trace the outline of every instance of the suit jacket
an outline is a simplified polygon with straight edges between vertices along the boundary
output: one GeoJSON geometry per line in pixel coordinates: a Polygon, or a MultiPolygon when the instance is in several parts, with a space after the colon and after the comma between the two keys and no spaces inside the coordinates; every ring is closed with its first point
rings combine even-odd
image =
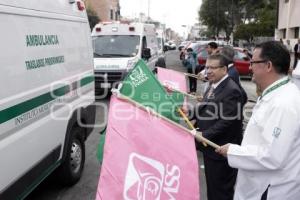
{"type": "Polygon", "coordinates": [[[240,80],[238,71],[237,70],[234,65],[228,68],[228,73],[229,77],[230,77],[238,84],[240,84],[240,80]]]}
{"type": "Polygon", "coordinates": [[[299,46],[298,42],[296,45],[295,43],[294,49],[295,55],[299,55],[300,53],[299,51],[298,53],[298,44],[299,46]]]}
{"type": "MultiPolygon", "coordinates": [[[[229,143],[240,144],[242,140],[242,126],[243,128],[242,119],[242,94],[240,89],[238,85],[229,77],[222,81],[214,91],[214,98],[208,99],[205,93],[203,102],[199,103],[196,107],[195,114],[196,121],[196,125],[203,134],[204,137],[219,145],[221,145],[229,143]]],[[[221,160],[225,160],[225,158],[219,154],[215,153],[214,149],[208,146],[206,147],[199,143],[197,143],[197,148],[201,150],[204,154],[212,159],[221,160]]]]}
{"type": "Polygon", "coordinates": [[[232,67],[228,68],[228,72],[229,78],[230,76],[239,87],[241,91],[243,99],[242,100],[243,105],[245,105],[247,103],[248,99],[247,94],[241,85],[240,80],[239,74],[235,66],[233,65],[232,67]]]}

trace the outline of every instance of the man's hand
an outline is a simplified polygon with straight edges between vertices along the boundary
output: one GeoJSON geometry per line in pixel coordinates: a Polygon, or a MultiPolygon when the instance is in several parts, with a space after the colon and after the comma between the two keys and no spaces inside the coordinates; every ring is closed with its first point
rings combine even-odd
{"type": "Polygon", "coordinates": [[[201,95],[197,95],[196,98],[198,102],[202,102],[203,100],[203,96],[201,95]]]}
{"type": "Polygon", "coordinates": [[[225,157],[227,157],[227,153],[230,145],[229,143],[225,145],[224,145],[219,148],[215,150],[215,152],[220,154],[224,156],[225,157]]]}
{"type": "Polygon", "coordinates": [[[203,81],[205,81],[205,78],[204,73],[203,75],[200,71],[197,75],[197,79],[203,81]]]}
{"type": "Polygon", "coordinates": [[[182,106],[181,109],[181,110],[185,115],[189,115],[189,111],[186,107],[182,106]]]}

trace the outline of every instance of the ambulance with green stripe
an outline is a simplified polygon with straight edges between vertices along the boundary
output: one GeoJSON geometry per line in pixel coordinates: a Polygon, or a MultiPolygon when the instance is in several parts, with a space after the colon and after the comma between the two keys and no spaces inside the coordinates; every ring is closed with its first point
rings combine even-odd
{"type": "Polygon", "coordinates": [[[1,28],[0,47],[0,171],[0,200],[24,199],[41,181],[54,171],[59,182],[68,185],[73,185],[79,180],[83,170],[85,158],[85,141],[92,130],[95,119],[93,62],[93,53],[88,20],[83,2],[75,0],[53,0],[49,1],[31,0],[22,1],[10,0],[0,0],[0,24],[1,28]]]}

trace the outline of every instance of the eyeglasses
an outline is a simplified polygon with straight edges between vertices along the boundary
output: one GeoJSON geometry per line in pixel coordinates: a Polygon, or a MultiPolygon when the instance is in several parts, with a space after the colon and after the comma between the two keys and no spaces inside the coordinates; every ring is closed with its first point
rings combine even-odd
{"type": "Polygon", "coordinates": [[[266,60],[260,60],[256,61],[250,61],[250,66],[252,66],[254,64],[265,63],[269,61],[266,60]]]}
{"type": "Polygon", "coordinates": [[[224,67],[225,66],[205,66],[205,69],[207,70],[211,69],[209,70],[216,70],[216,69],[224,67]]]}

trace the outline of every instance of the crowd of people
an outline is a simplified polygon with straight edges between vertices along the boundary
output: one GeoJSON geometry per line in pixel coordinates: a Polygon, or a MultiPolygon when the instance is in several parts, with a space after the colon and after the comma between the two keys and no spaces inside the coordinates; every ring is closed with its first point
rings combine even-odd
{"type": "MultiPolygon", "coordinates": [[[[233,63],[234,52],[232,47],[225,47],[220,50],[214,41],[208,44],[207,51],[209,55],[206,61],[205,67],[201,72],[197,72],[197,60],[193,54],[192,49],[188,49],[188,57],[184,63],[189,73],[197,74],[198,78],[209,83],[201,101],[198,102],[191,118],[195,120],[195,125],[204,137],[221,146],[218,150],[196,142],[196,148],[203,152],[208,200],[284,200],[295,200],[300,198],[300,113],[300,91],[290,79],[288,75],[290,68],[290,53],[287,47],[280,42],[274,41],[269,41],[256,46],[250,62],[250,67],[253,73],[252,80],[261,91],[251,117],[243,133],[243,108],[247,101],[247,94],[241,85],[239,75],[233,63]]],[[[296,66],[300,53],[300,39],[294,49],[296,66]]],[[[191,77],[190,82],[191,91],[196,93],[197,80],[191,77]]]]}

